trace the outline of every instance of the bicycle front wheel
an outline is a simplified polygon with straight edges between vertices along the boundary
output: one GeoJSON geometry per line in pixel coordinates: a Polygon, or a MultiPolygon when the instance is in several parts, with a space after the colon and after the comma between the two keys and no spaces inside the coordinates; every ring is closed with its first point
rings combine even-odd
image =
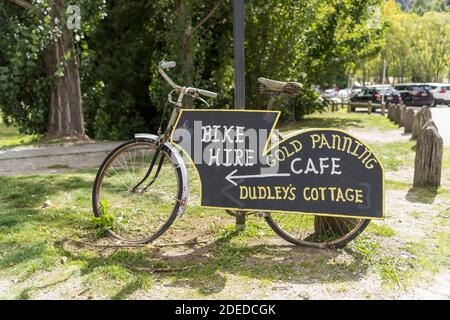
{"type": "Polygon", "coordinates": [[[169,152],[163,148],[158,149],[154,143],[148,140],[135,139],[125,143],[116,148],[103,162],[98,172],[94,183],[92,200],[94,214],[106,228],[109,234],[119,240],[130,243],[142,244],[152,242],[160,236],[168,229],[175,219],[179,208],[182,195],[180,175],[169,152]],[[150,164],[156,156],[154,168],[143,184],[137,188],[136,187],[147,175],[150,164]]]}
{"type": "Polygon", "coordinates": [[[281,237],[285,240],[296,245],[318,248],[342,248],[362,232],[370,222],[370,219],[347,218],[335,217],[328,217],[286,212],[267,214],[266,220],[270,227],[281,237]]]}

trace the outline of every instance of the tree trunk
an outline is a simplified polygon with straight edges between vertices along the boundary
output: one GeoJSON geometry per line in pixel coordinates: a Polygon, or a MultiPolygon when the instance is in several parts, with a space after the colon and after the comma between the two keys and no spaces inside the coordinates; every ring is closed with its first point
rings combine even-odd
{"type": "Polygon", "coordinates": [[[365,88],[366,84],[366,69],[365,60],[363,60],[363,65],[362,63],[363,71],[363,77],[362,82],[363,80],[363,85],[365,88]]]}
{"type": "Polygon", "coordinates": [[[351,227],[347,220],[349,220],[344,218],[339,218],[319,216],[315,216],[314,225],[315,235],[320,236],[326,235],[329,236],[336,237],[344,235],[350,231],[351,227]]]}
{"type": "Polygon", "coordinates": [[[181,44],[180,55],[179,59],[181,78],[183,82],[183,85],[192,85],[194,80],[194,64],[195,60],[194,45],[192,40],[196,31],[210,19],[220,5],[221,0],[216,1],[215,5],[211,9],[203,18],[199,23],[193,26],[192,21],[193,20],[192,15],[191,8],[188,0],[178,0],[178,16],[176,26],[180,26],[181,30],[177,30],[177,33],[182,36],[177,38],[181,44]]]}
{"type": "Polygon", "coordinates": [[[187,85],[193,85],[193,84],[194,76],[193,78],[194,70],[194,57],[191,38],[192,40],[192,34],[190,34],[191,30],[191,26],[188,26],[186,32],[185,39],[182,51],[182,55],[184,70],[183,69],[184,79],[184,84],[187,85]]]}
{"type": "Polygon", "coordinates": [[[176,39],[176,43],[180,44],[179,50],[179,54],[178,61],[180,76],[182,82],[181,85],[185,85],[187,86],[192,85],[193,80],[194,64],[194,60],[192,44],[193,29],[192,24],[192,17],[189,5],[187,0],[178,0],[177,9],[178,7],[177,13],[178,11],[175,29],[176,39]]]}
{"type": "Polygon", "coordinates": [[[72,37],[72,32],[66,28],[65,21],[66,0],[54,0],[53,7],[54,18],[57,18],[63,26],[62,35],[48,52],[46,58],[46,66],[49,76],[53,76],[60,71],[58,68],[62,68],[63,75],[56,77],[56,81],[52,88],[49,114],[46,137],[51,138],[82,139],[87,138],[85,134],[80,83],[79,64],[72,37]]]}

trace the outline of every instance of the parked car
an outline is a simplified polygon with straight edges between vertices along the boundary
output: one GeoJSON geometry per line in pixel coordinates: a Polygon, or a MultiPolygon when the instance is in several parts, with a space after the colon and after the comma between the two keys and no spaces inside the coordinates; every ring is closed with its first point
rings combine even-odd
{"type": "Polygon", "coordinates": [[[351,87],[351,93],[354,94],[361,92],[361,91],[364,87],[356,85],[355,85],[351,87]]]}
{"type": "Polygon", "coordinates": [[[393,103],[397,104],[402,103],[402,98],[400,94],[389,85],[373,85],[375,86],[366,87],[362,89],[359,93],[353,94],[351,98],[350,97],[350,102],[355,102],[366,103],[370,102],[374,104],[381,104],[383,100],[383,95],[385,104],[389,103],[393,103]]]}
{"type": "Polygon", "coordinates": [[[393,87],[399,92],[402,98],[404,104],[408,106],[425,106],[432,107],[436,106],[436,102],[434,96],[430,91],[431,87],[424,84],[410,83],[404,84],[398,84],[393,87]]]}
{"type": "Polygon", "coordinates": [[[333,88],[334,89],[328,89],[324,90],[322,94],[321,95],[323,98],[328,100],[334,98],[338,96],[338,92],[337,90],[333,88]]]}
{"type": "Polygon", "coordinates": [[[328,89],[324,91],[321,95],[321,97],[325,100],[337,103],[347,103],[352,95],[356,92],[360,92],[362,88],[346,88],[338,91],[335,89],[328,89]]]}
{"type": "Polygon", "coordinates": [[[337,96],[340,100],[340,102],[345,103],[347,103],[352,94],[352,92],[350,88],[346,88],[339,91],[337,96]]]}
{"type": "Polygon", "coordinates": [[[433,94],[436,104],[444,104],[450,107],[450,84],[434,83],[428,83],[427,85],[431,88],[430,92],[433,94]]]}

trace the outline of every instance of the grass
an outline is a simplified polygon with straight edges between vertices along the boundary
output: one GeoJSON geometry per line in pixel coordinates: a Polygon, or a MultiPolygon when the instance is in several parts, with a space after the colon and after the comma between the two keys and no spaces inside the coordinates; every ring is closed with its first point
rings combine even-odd
{"type": "Polygon", "coordinates": [[[415,141],[407,141],[405,142],[396,142],[379,144],[375,144],[371,145],[375,153],[380,159],[384,166],[386,170],[392,171],[396,171],[400,169],[405,167],[409,167],[413,166],[414,162],[415,152],[415,141]]]}
{"type": "Polygon", "coordinates": [[[290,130],[294,128],[296,130],[310,128],[319,128],[350,129],[357,129],[370,128],[374,130],[379,130],[383,131],[395,129],[398,127],[392,123],[386,120],[386,118],[378,114],[369,115],[366,113],[359,112],[355,113],[348,113],[346,110],[342,109],[337,112],[331,112],[313,113],[315,114],[305,116],[302,120],[289,124],[280,124],[280,130],[290,130]]]}
{"type": "MultiPolygon", "coordinates": [[[[256,296],[264,298],[273,292],[278,293],[277,286],[301,284],[312,287],[318,284],[332,291],[345,295],[350,282],[354,286],[366,275],[376,272],[382,279],[387,294],[391,288],[421,281],[424,274],[435,273],[449,266],[449,255],[448,218],[447,205],[450,193],[447,187],[436,190],[411,190],[411,183],[390,178],[385,182],[388,192],[398,190],[407,192],[410,198],[401,200],[407,202],[417,201],[422,203],[405,215],[417,220],[420,227],[428,226],[426,239],[408,239],[388,221],[370,223],[365,232],[341,250],[317,250],[292,246],[280,240],[262,219],[249,218],[246,230],[237,234],[234,229],[234,220],[222,211],[200,208],[196,204],[199,192],[195,177],[191,176],[191,202],[183,219],[178,219],[158,243],[165,244],[198,240],[207,242],[199,245],[103,249],[84,245],[79,242],[112,243],[108,238],[98,238],[98,230],[92,222],[91,192],[96,170],[84,170],[76,173],[19,177],[0,177],[0,279],[6,287],[0,298],[29,299],[42,298],[98,298],[121,299],[144,298],[211,298],[224,299],[256,296]],[[436,211],[435,198],[442,202],[437,219],[427,213],[436,211]],[[173,270],[176,272],[155,272],[154,270],[173,270]],[[43,207],[45,201],[52,203],[50,207],[43,207]]],[[[392,124],[378,115],[338,113],[308,116],[298,127],[315,126],[350,128],[392,129],[392,124]]],[[[393,142],[373,146],[389,172],[411,167],[414,151],[412,142],[393,142]]],[[[444,168],[450,168],[449,152],[445,149],[444,168]]],[[[306,292],[298,298],[310,298],[306,292]]]]}
{"type": "Polygon", "coordinates": [[[176,241],[180,231],[199,233],[198,226],[207,221],[212,224],[200,232],[206,236],[213,236],[212,242],[206,247],[192,250],[180,249],[180,255],[169,258],[154,248],[120,249],[105,253],[89,247],[79,247],[72,245],[69,239],[85,241],[94,237],[96,232],[91,223],[90,193],[94,174],[88,172],[75,174],[22,177],[0,177],[0,192],[6,201],[0,204],[0,278],[9,279],[14,278],[18,281],[10,292],[9,298],[37,298],[49,286],[61,291],[62,297],[71,297],[64,289],[64,284],[76,282],[85,298],[90,296],[123,299],[152,288],[156,282],[168,282],[176,286],[186,286],[191,288],[193,297],[220,296],[229,275],[233,275],[245,282],[254,279],[271,283],[275,281],[309,281],[332,282],[355,277],[349,270],[360,274],[364,273],[368,265],[354,259],[347,265],[326,263],[339,255],[335,252],[310,250],[293,247],[273,246],[264,244],[265,240],[276,237],[262,219],[251,219],[246,230],[238,235],[234,230],[233,220],[220,211],[190,207],[186,214],[190,219],[178,220],[164,238],[176,241]],[[139,270],[166,268],[183,271],[167,274],[155,274],[139,270]],[[54,204],[49,208],[42,208],[42,203],[48,200],[54,204]],[[64,276],[75,268],[80,271],[77,275],[64,276]],[[60,283],[54,279],[67,277],[60,283]],[[63,257],[67,257],[66,264],[61,263],[63,257]],[[51,278],[42,275],[52,274],[51,278]]]}
{"type": "Polygon", "coordinates": [[[360,237],[353,242],[348,248],[361,257],[360,260],[378,269],[382,280],[387,288],[397,288],[397,290],[409,286],[419,279],[425,279],[430,280],[434,274],[438,272],[443,268],[448,268],[450,259],[449,250],[450,246],[448,234],[444,233],[438,233],[433,240],[428,243],[424,242],[409,241],[400,247],[398,252],[390,252],[382,249],[379,242],[364,236],[360,237]]]}
{"type": "Polygon", "coordinates": [[[263,283],[290,282],[332,283],[355,280],[365,274],[370,264],[378,270],[383,280],[390,285],[414,276],[417,268],[427,268],[427,263],[436,263],[437,268],[446,261],[434,258],[448,249],[448,240],[443,233],[435,237],[446,246],[431,255],[424,249],[419,257],[425,261],[410,266],[407,259],[397,258],[379,248],[381,239],[396,236],[396,232],[385,224],[371,223],[364,235],[358,238],[342,251],[324,251],[266,244],[274,235],[263,220],[250,219],[246,230],[238,234],[234,231],[233,220],[226,217],[221,211],[190,207],[187,213],[188,219],[178,220],[165,238],[176,242],[180,229],[199,234],[198,226],[207,221],[212,224],[200,233],[213,238],[213,242],[202,248],[180,248],[177,255],[170,257],[154,248],[121,249],[104,252],[88,247],[73,246],[67,239],[85,240],[96,233],[91,223],[90,192],[94,174],[87,172],[80,174],[0,178],[0,193],[7,200],[0,205],[0,278],[18,279],[15,289],[11,289],[9,298],[26,299],[40,297],[48,286],[57,289],[62,297],[71,298],[74,293],[70,290],[66,292],[63,284],[70,286],[77,284],[77,290],[84,297],[120,299],[135,297],[139,293],[154,289],[156,284],[163,283],[185,288],[184,294],[199,298],[209,297],[226,298],[222,290],[231,283],[228,278],[232,275],[244,283],[256,278],[263,283]],[[173,273],[155,274],[140,270],[158,269],[159,267],[182,271],[173,273]],[[54,204],[51,208],[42,209],[42,203],[49,200],[54,204]],[[62,265],[61,258],[67,256],[67,262],[62,265]],[[78,273],[66,276],[74,268],[78,273]],[[341,262],[342,253],[349,255],[341,262]],[[55,278],[67,279],[59,283],[55,278]],[[53,274],[44,278],[43,274],[53,274]],[[372,236],[382,237],[376,240],[372,236]]]}
{"type": "Polygon", "coordinates": [[[36,135],[25,135],[20,133],[17,128],[11,127],[7,127],[0,118],[0,148],[6,148],[30,144],[39,140],[40,136],[36,135]]]}
{"type": "Polygon", "coordinates": [[[413,212],[409,212],[409,215],[417,219],[421,217],[423,215],[418,211],[411,211],[413,212]]]}
{"type": "Polygon", "coordinates": [[[368,226],[367,231],[368,232],[377,236],[384,237],[392,237],[396,235],[396,232],[390,227],[386,225],[381,224],[376,222],[373,222],[368,226]]]}

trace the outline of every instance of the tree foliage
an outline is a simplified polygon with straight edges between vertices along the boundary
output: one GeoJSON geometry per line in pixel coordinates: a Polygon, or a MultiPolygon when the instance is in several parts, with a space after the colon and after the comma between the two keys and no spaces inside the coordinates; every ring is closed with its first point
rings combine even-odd
{"type": "MultiPolygon", "coordinates": [[[[81,6],[83,29],[78,33],[77,50],[81,64],[81,85],[87,134],[97,138],[129,138],[135,131],[154,131],[163,110],[169,87],[157,74],[157,64],[162,59],[178,61],[178,67],[170,72],[177,82],[184,85],[193,85],[219,92],[219,99],[213,103],[215,108],[231,108],[233,103],[233,25],[231,0],[195,0],[127,1],[86,1],[76,1],[81,6]]],[[[357,67],[358,60],[371,58],[379,52],[383,26],[374,29],[367,24],[372,16],[369,9],[380,4],[382,0],[312,0],[308,1],[286,0],[248,0],[246,4],[246,66],[247,108],[263,108],[266,98],[260,95],[257,80],[260,76],[282,80],[298,81],[304,84],[302,94],[294,99],[284,99],[278,105],[289,117],[297,119],[322,107],[312,89],[313,85],[328,86],[336,83],[345,87],[348,75],[357,67]]],[[[20,125],[23,130],[30,132],[43,132],[48,111],[49,91],[53,80],[42,71],[42,57],[52,40],[53,29],[58,25],[35,14],[20,12],[8,3],[1,11],[0,41],[9,45],[0,49],[0,105],[7,120],[20,125]],[[31,59],[26,55],[34,53],[31,59]]],[[[38,1],[45,7],[52,0],[38,1]]]]}
{"type": "Polygon", "coordinates": [[[3,2],[0,11],[0,43],[4,44],[0,51],[0,104],[6,124],[17,123],[24,133],[42,133],[45,129],[43,124],[48,113],[49,97],[49,87],[52,79],[46,76],[42,59],[42,53],[47,49],[57,36],[58,31],[53,28],[52,22],[48,17],[48,13],[43,3],[32,11],[26,11],[8,2],[3,2]],[[38,15],[43,15],[44,19],[39,19],[38,15]]]}
{"type": "MultiPolygon", "coordinates": [[[[68,64],[70,59],[70,52],[62,52],[61,64],[49,67],[49,53],[61,37],[66,24],[66,19],[55,18],[52,0],[37,0],[30,2],[30,7],[25,9],[10,1],[2,1],[0,5],[0,43],[4,44],[0,49],[0,106],[5,124],[16,124],[23,133],[44,133],[47,129],[50,102],[51,90],[59,79],[64,76],[64,66],[68,64]]],[[[102,18],[102,1],[78,0],[77,5],[83,6],[83,30],[74,30],[74,38],[77,46],[84,37],[84,33],[91,31],[102,18]]]]}
{"type": "Polygon", "coordinates": [[[378,56],[374,59],[368,62],[369,68],[372,72],[370,77],[376,82],[381,82],[383,70],[383,61],[386,60],[388,68],[388,75],[392,78],[394,82],[404,82],[408,81],[421,82],[441,82],[449,75],[450,69],[450,12],[430,10],[419,15],[413,12],[402,12],[399,5],[395,1],[391,0],[385,3],[383,9],[383,18],[389,25],[383,40],[383,48],[378,56]]]}

